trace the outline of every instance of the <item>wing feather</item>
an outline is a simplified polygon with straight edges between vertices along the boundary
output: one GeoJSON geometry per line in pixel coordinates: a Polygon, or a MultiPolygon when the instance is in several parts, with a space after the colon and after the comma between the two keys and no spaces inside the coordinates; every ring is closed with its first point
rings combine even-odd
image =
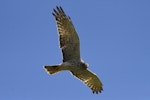
{"type": "Polygon", "coordinates": [[[66,15],[62,8],[60,7],[56,7],[56,10],[55,8],[53,13],[52,13],[54,16],[56,20],[58,31],[59,35],[60,47],[62,50],[63,58],[63,62],[73,59],[80,59],[80,44],[78,35],[69,16],[66,16],[66,15]]]}
{"type": "Polygon", "coordinates": [[[72,74],[75,76],[88,86],[93,92],[94,94],[96,91],[97,95],[99,91],[100,92],[103,90],[102,85],[102,83],[96,75],[97,74],[95,74],[92,72],[86,69],[86,70],[72,71],[72,74]]]}

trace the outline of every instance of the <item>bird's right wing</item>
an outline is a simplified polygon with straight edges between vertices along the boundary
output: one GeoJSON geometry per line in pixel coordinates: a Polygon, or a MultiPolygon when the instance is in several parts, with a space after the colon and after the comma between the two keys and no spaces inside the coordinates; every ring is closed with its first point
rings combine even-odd
{"type": "Polygon", "coordinates": [[[55,11],[55,8],[53,13],[52,13],[54,16],[56,20],[57,25],[59,34],[60,48],[62,49],[63,57],[63,62],[73,59],[80,59],[80,45],[79,38],[75,29],[69,16],[66,16],[66,15],[62,8],[61,7],[57,7],[55,11]]]}

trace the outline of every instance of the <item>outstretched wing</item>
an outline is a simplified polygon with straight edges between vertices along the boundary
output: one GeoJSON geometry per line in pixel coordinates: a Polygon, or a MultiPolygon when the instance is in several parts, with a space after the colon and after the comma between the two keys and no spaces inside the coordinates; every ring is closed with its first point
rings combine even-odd
{"type": "Polygon", "coordinates": [[[57,7],[52,14],[53,14],[56,20],[57,25],[59,34],[60,48],[62,49],[63,57],[63,62],[73,59],[80,59],[80,45],[79,38],[71,20],[69,16],[66,16],[66,15],[62,8],[61,7],[57,7]]]}
{"type": "Polygon", "coordinates": [[[99,91],[100,92],[103,90],[101,81],[99,79],[95,74],[88,70],[80,70],[78,71],[72,71],[72,74],[82,81],[84,83],[90,88],[91,88],[91,89],[93,92],[94,94],[96,91],[97,95],[99,91]]]}

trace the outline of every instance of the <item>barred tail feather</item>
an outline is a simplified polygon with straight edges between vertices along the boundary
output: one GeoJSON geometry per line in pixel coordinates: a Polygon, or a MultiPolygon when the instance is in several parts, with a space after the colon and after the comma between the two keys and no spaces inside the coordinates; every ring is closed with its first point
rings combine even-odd
{"type": "Polygon", "coordinates": [[[52,65],[54,66],[44,66],[44,67],[47,72],[47,73],[52,74],[56,74],[56,73],[61,71],[61,67],[60,69],[61,66],[57,65],[52,65]]]}

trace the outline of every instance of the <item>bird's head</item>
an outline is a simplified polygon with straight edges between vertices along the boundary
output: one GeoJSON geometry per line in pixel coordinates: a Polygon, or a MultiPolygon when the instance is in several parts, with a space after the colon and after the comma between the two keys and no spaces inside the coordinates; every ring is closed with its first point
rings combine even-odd
{"type": "Polygon", "coordinates": [[[82,62],[81,65],[82,67],[87,68],[88,68],[88,63],[84,62],[82,62]]]}

